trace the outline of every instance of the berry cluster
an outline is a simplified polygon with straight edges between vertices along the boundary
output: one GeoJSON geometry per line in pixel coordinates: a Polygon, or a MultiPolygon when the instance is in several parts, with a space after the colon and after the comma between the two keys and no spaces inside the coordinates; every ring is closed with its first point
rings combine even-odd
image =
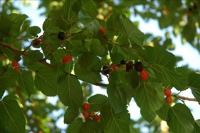
{"type": "Polygon", "coordinates": [[[109,66],[103,66],[101,73],[102,71],[102,74],[106,75],[114,71],[118,70],[119,66],[113,63],[108,67],[109,66]]]}
{"type": "Polygon", "coordinates": [[[166,97],[167,98],[165,98],[167,103],[171,104],[172,103],[171,90],[167,88],[164,90],[164,93],[166,97]]]}
{"type": "Polygon", "coordinates": [[[96,114],[94,113],[96,112],[90,111],[89,112],[90,106],[90,104],[88,103],[84,103],[82,107],[83,113],[82,114],[84,117],[86,121],[94,120],[95,121],[100,121],[100,116],[96,114]]]}
{"type": "Polygon", "coordinates": [[[18,61],[17,60],[13,60],[12,63],[12,65],[15,71],[18,72],[20,71],[20,69],[18,65],[18,61]]]}
{"type": "Polygon", "coordinates": [[[72,56],[70,55],[64,55],[62,58],[62,63],[65,64],[72,61],[72,56]]]}

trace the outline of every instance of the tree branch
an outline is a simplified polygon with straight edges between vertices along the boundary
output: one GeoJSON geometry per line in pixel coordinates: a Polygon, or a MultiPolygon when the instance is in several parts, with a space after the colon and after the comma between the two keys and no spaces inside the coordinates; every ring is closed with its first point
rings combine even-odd
{"type": "Polygon", "coordinates": [[[179,96],[175,94],[170,95],[181,100],[193,101],[196,102],[200,103],[200,102],[195,99],[196,98],[192,98],[181,96],[179,96]]]}
{"type": "Polygon", "coordinates": [[[103,87],[107,87],[109,85],[107,84],[100,83],[96,83],[92,85],[103,87]]]}

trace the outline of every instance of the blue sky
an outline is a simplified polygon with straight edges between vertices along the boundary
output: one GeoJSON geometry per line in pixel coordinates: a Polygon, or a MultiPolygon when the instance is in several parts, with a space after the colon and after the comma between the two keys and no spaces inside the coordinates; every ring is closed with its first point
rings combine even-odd
{"type": "MultiPolygon", "coordinates": [[[[199,61],[200,56],[199,52],[193,48],[187,43],[183,45],[180,40],[180,36],[176,38],[172,37],[173,38],[173,42],[177,45],[176,46],[175,50],[171,51],[173,54],[178,55],[183,57],[183,62],[182,60],[179,64],[178,62],[178,66],[187,65],[191,68],[198,70],[200,70],[200,59],[199,61]]],[[[37,7],[39,1],[35,0],[37,1],[31,1],[31,3],[36,7],[25,7],[20,4],[19,5],[19,1],[14,3],[21,8],[21,12],[28,15],[30,20],[32,21],[32,26],[37,26],[42,27],[42,25],[45,19],[45,18],[38,15],[45,10],[42,9],[38,10],[37,7]]],[[[164,36],[164,32],[160,31],[158,26],[157,22],[152,20],[147,23],[143,21],[142,20],[141,18],[137,17],[134,18],[134,21],[137,21],[137,19],[140,23],[139,28],[142,32],[147,33],[152,33],[155,35],[159,35],[164,36]]],[[[195,119],[200,119],[200,113],[199,115],[200,108],[199,104],[196,102],[185,101],[186,105],[192,110],[192,113],[195,119]]],[[[140,111],[135,102],[131,102],[129,108],[129,110],[133,119],[138,119],[140,116],[140,111]]],[[[179,95],[183,96],[190,97],[192,98],[193,96],[190,91],[191,90],[186,90],[188,91],[184,91],[179,95]]],[[[106,90],[105,89],[103,90],[99,87],[95,87],[94,90],[95,90],[94,94],[97,93],[106,94],[106,90]]],[[[58,123],[59,127],[66,127],[63,123],[63,117],[58,123]]],[[[56,100],[54,98],[50,98],[48,99],[52,102],[56,100]]],[[[176,93],[177,91],[173,89],[173,92],[176,93]]],[[[106,77],[104,80],[105,81],[107,81],[106,77]]]]}

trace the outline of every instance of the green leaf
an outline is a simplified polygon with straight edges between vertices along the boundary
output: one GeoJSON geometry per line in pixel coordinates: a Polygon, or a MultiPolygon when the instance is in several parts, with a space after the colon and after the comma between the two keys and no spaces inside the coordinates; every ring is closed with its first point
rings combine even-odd
{"type": "Polygon", "coordinates": [[[93,20],[94,19],[90,16],[89,15],[86,11],[82,10],[81,9],[78,13],[78,17],[81,22],[85,24],[87,24],[93,20]]]}
{"type": "Polygon", "coordinates": [[[200,102],[200,83],[199,85],[200,78],[200,74],[196,73],[192,72],[194,73],[190,73],[189,75],[188,82],[188,86],[191,88],[192,92],[192,93],[196,99],[200,102]]]}
{"type": "Polygon", "coordinates": [[[130,132],[129,128],[130,120],[130,116],[128,112],[127,111],[123,111],[123,112],[117,114],[113,114],[112,111],[108,121],[106,125],[106,128],[104,128],[104,132],[109,133],[128,133],[130,132]]]}
{"type": "Polygon", "coordinates": [[[155,111],[157,110],[163,105],[164,101],[164,97],[163,90],[161,85],[156,83],[152,83],[142,82],[139,88],[137,88],[134,98],[137,104],[140,108],[144,110],[155,111]]]}
{"type": "Polygon", "coordinates": [[[81,129],[81,133],[96,133],[101,129],[100,124],[99,122],[95,121],[86,121],[88,122],[84,122],[81,129]]]}
{"type": "Polygon", "coordinates": [[[78,116],[79,112],[78,108],[74,108],[70,106],[69,106],[66,111],[64,115],[64,123],[68,124],[74,121],[74,119],[78,116]]]}
{"type": "Polygon", "coordinates": [[[90,104],[90,111],[92,111],[96,112],[101,110],[102,106],[106,103],[107,103],[108,99],[109,98],[101,94],[97,94],[93,96],[91,96],[88,100],[88,101],[90,104]]]}
{"type": "Polygon", "coordinates": [[[82,6],[82,8],[93,18],[97,18],[95,17],[99,14],[98,13],[96,9],[95,2],[94,4],[93,0],[81,0],[82,6]]]}
{"type": "Polygon", "coordinates": [[[169,111],[171,107],[170,106],[166,101],[161,108],[157,111],[158,116],[162,119],[166,121],[167,121],[168,117],[168,111],[169,111]]]}
{"type": "Polygon", "coordinates": [[[188,107],[182,104],[178,103],[169,110],[169,120],[168,118],[167,123],[171,130],[176,133],[190,133],[194,130],[194,126],[193,126],[195,121],[194,120],[194,119],[188,107]]]}
{"type": "Polygon", "coordinates": [[[55,73],[53,73],[53,70],[47,67],[40,67],[37,71],[36,69],[35,84],[36,89],[40,90],[42,93],[48,96],[53,96],[57,95],[57,86],[56,84],[57,78],[55,73]]]}
{"type": "Polygon", "coordinates": [[[48,33],[55,33],[60,31],[60,28],[54,25],[56,24],[53,22],[52,21],[50,18],[48,18],[44,21],[43,26],[43,30],[48,33]]]}
{"type": "Polygon", "coordinates": [[[29,52],[28,53],[28,57],[31,62],[36,62],[42,59],[43,58],[43,54],[38,50],[34,50],[29,52]]]}
{"type": "Polygon", "coordinates": [[[23,114],[21,109],[18,104],[16,100],[6,99],[6,97],[5,96],[4,100],[0,101],[0,115],[1,113],[0,120],[0,130],[5,133],[25,133],[25,124],[26,124],[24,115],[23,114]]]}
{"type": "Polygon", "coordinates": [[[76,77],[75,76],[67,75],[65,75],[67,76],[63,78],[63,80],[58,83],[58,96],[62,103],[67,106],[76,107],[80,107],[82,105],[83,101],[83,94],[82,89],[80,83],[76,77]]]}
{"type": "Polygon", "coordinates": [[[94,54],[98,55],[99,56],[104,56],[108,53],[107,52],[104,46],[100,44],[102,43],[97,39],[93,39],[90,46],[90,51],[94,54]]]}
{"type": "Polygon", "coordinates": [[[81,129],[83,124],[83,120],[80,118],[75,119],[70,125],[69,123],[69,127],[67,129],[67,133],[81,133],[81,129]]]}
{"type": "Polygon", "coordinates": [[[155,119],[156,115],[156,113],[152,111],[145,110],[141,109],[140,112],[142,116],[146,121],[151,122],[155,119]]]}
{"type": "Polygon", "coordinates": [[[34,82],[32,74],[30,71],[22,71],[21,69],[19,81],[19,85],[23,90],[27,92],[28,96],[30,97],[32,93],[33,95],[34,91],[34,82]]]}
{"type": "Polygon", "coordinates": [[[32,26],[28,28],[28,31],[31,35],[36,37],[41,31],[41,29],[37,26],[32,26]]]}
{"type": "Polygon", "coordinates": [[[132,45],[135,45],[135,43],[140,46],[144,45],[143,44],[144,38],[144,33],[141,32],[129,19],[125,18],[121,17],[123,18],[120,18],[120,27],[121,25],[120,30],[122,35],[127,36],[130,41],[131,41],[132,45]]]}
{"type": "Polygon", "coordinates": [[[194,128],[194,132],[192,133],[199,133],[200,131],[200,120],[196,120],[195,123],[194,128]]]}
{"type": "Polygon", "coordinates": [[[111,84],[109,84],[107,88],[108,98],[112,107],[114,108],[115,112],[115,113],[119,113],[125,110],[126,110],[127,104],[127,99],[126,92],[122,86],[115,85],[111,84]]]}
{"type": "Polygon", "coordinates": [[[99,58],[95,55],[91,54],[93,53],[87,52],[85,53],[84,53],[79,57],[78,61],[81,67],[82,67],[86,68],[90,66],[94,66],[94,63],[99,61],[99,58]]]}
{"type": "Polygon", "coordinates": [[[76,15],[73,10],[73,7],[76,1],[77,0],[68,0],[70,1],[65,1],[64,5],[63,6],[62,12],[64,12],[62,14],[65,21],[71,22],[75,17],[76,19],[76,15]]]}

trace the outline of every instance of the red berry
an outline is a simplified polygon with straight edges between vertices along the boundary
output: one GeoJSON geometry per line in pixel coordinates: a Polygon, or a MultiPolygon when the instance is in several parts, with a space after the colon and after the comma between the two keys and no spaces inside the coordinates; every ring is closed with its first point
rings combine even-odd
{"type": "Polygon", "coordinates": [[[98,115],[96,115],[92,118],[96,121],[100,121],[100,116],[98,115]]]}
{"type": "Polygon", "coordinates": [[[39,45],[41,41],[40,39],[35,39],[32,41],[32,45],[36,47],[39,46],[39,45]]]}
{"type": "Polygon", "coordinates": [[[146,80],[148,79],[148,72],[147,71],[143,69],[140,73],[141,80],[145,81],[146,80]]]}
{"type": "Polygon", "coordinates": [[[63,55],[62,62],[64,64],[65,64],[72,61],[72,56],[70,55],[65,55],[64,57],[63,55]]]}
{"type": "Polygon", "coordinates": [[[19,73],[20,69],[19,67],[15,67],[14,69],[17,73],[18,71],[19,73]]]}
{"type": "Polygon", "coordinates": [[[100,26],[100,31],[103,35],[105,32],[105,31],[104,27],[100,26]]]}
{"type": "Polygon", "coordinates": [[[18,67],[18,61],[14,60],[12,62],[12,66],[14,67],[18,67]]]}
{"type": "Polygon", "coordinates": [[[89,110],[90,106],[90,104],[89,103],[85,103],[84,105],[83,103],[82,109],[85,111],[89,110]]]}
{"type": "Polygon", "coordinates": [[[112,62],[111,66],[113,69],[114,70],[118,70],[119,67],[113,63],[112,62]]]}
{"type": "Polygon", "coordinates": [[[94,117],[95,113],[93,112],[89,112],[89,116],[92,117],[94,117]]]}
{"type": "Polygon", "coordinates": [[[87,111],[85,111],[81,114],[83,114],[84,118],[88,118],[89,116],[89,112],[87,111]]]}
{"type": "Polygon", "coordinates": [[[167,96],[171,96],[171,90],[167,88],[164,90],[164,94],[167,96]]]}
{"type": "Polygon", "coordinates": [[[171,96],[167,96],[166,99],[167,103],[171,104],[172,102],[172,97],[171,96]]]}

